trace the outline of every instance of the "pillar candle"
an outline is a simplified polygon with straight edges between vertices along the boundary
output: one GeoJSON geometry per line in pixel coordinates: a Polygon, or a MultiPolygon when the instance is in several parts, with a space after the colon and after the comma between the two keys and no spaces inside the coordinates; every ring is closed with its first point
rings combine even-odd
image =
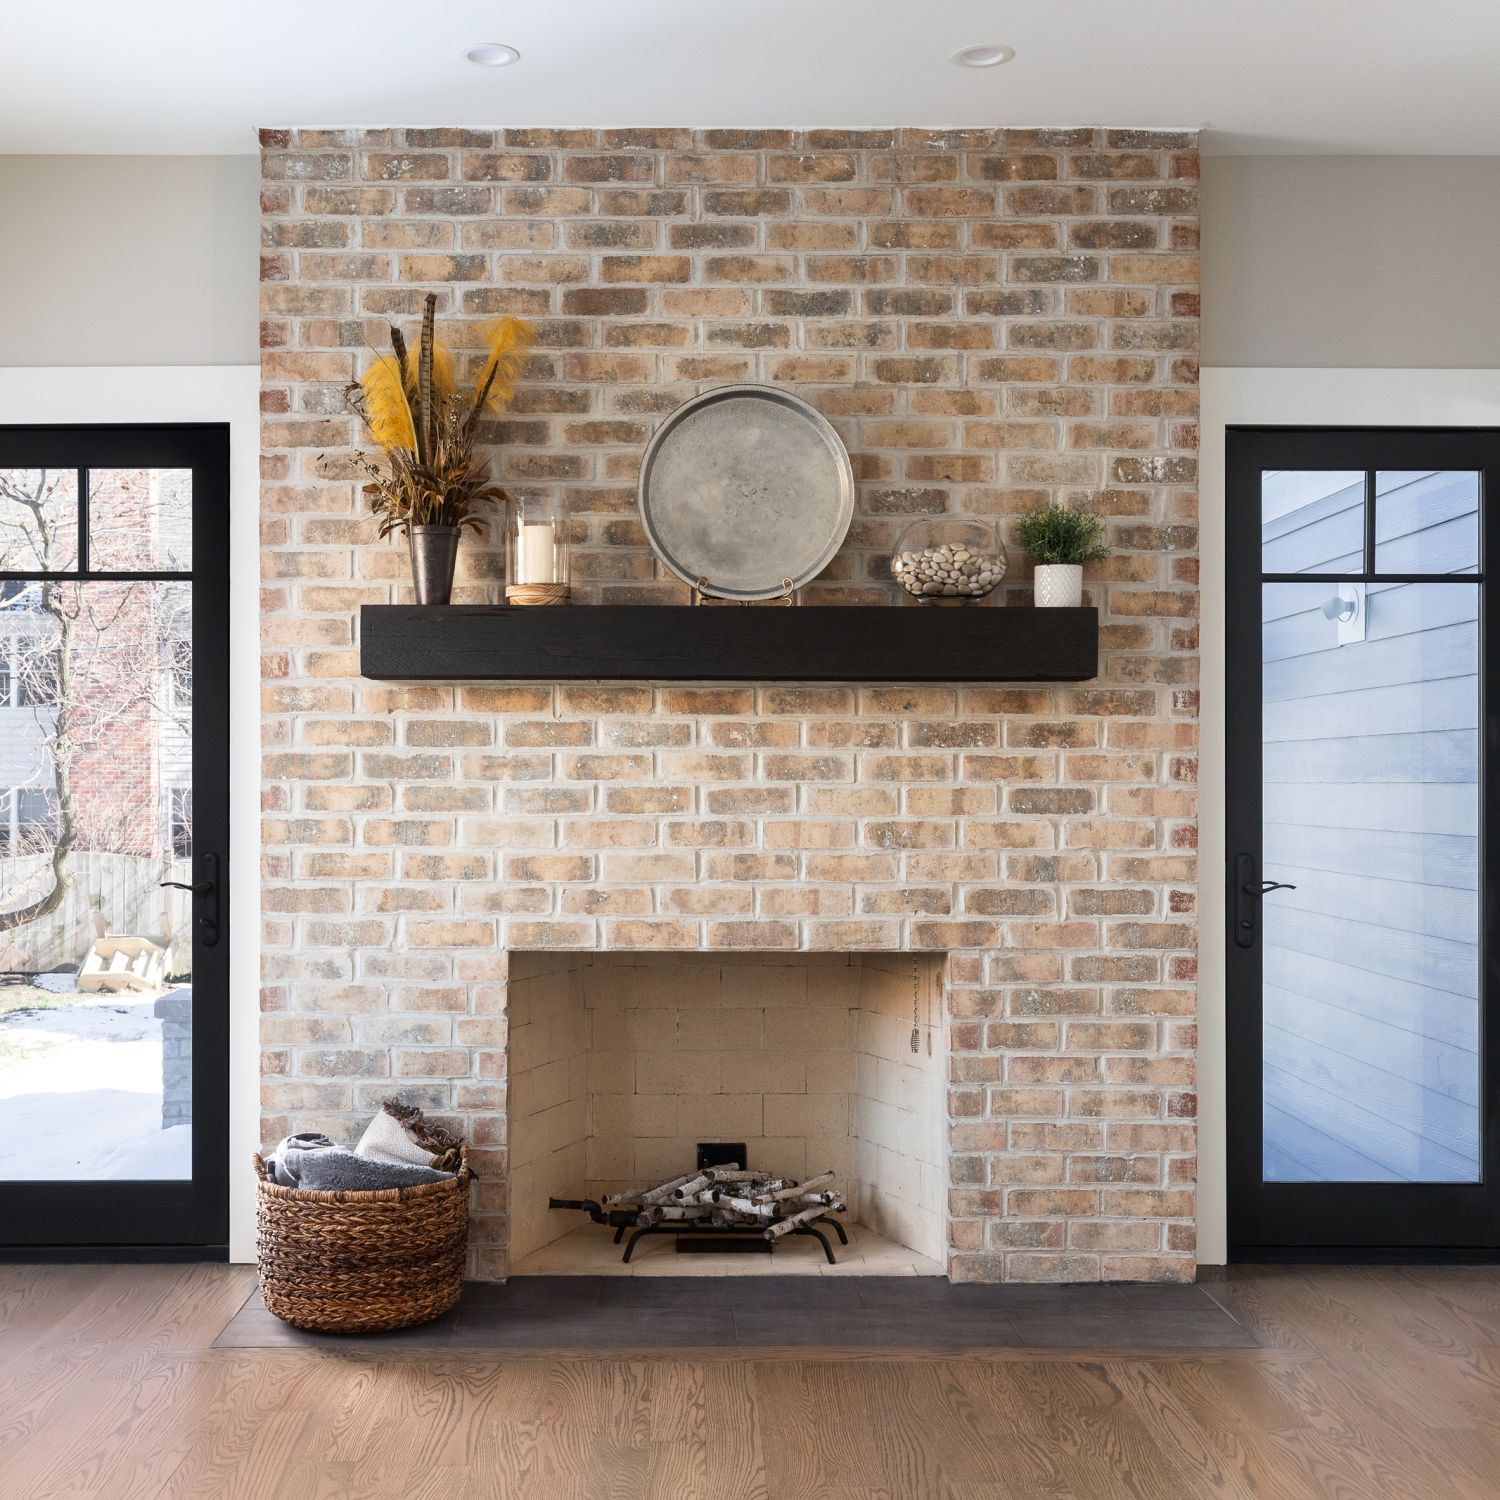
{"type": "Polygon", "coordinates": [[[518,583],[535,584],[556,582],[554,570],[554,526],[549,522],[522,524],[518,552],[518,583]]]}

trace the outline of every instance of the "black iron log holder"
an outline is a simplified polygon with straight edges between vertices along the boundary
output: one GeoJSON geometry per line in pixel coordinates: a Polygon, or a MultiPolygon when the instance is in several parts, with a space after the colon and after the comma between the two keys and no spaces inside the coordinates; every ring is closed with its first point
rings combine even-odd
{"type": "MultiPolygon", "coordinates": [[[[670,1235],[676,1237],[678,1252],[704,1252],[716,1250],[774,1254],[776,1241],[766,1239],[763,1227],[756,1225],[712,1225],[693,1220],[679,1220],[639,1226],[637,1210],[610,1210],[594,1200],[568,1200],[549,1198],[549,1208],[575,1210],[587,1213],[594,1223],[615,1229],[614,1244],[619,1246],[628,1230],[633,1230],[621,1259],[628,1265],[639,1240],[650,1235],[670,1235]]],[[[848,1246],[848,1237],[843,1225],[827,1214],[786,1231],[788,1235],[809,1236],[818,1240],[830,1265],[838,1264],[827,1235],[817,1226],[826,1225],[834,1230],[842,1246],[848,1246]]]]}

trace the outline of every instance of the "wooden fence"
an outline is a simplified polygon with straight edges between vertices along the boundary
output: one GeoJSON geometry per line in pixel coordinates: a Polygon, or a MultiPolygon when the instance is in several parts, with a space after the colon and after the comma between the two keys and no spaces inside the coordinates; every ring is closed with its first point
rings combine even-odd
{"type": "MultiPolygon", "coordinates": [[[[159,889],[160,880],[192,880],[189,863],[121,854],[87,852],[73,854],[69,867],[74,882],[59,909],[21,928],[0,933],[0,973],[31,974],[78,967],[96,935],[96,919],[102,918],[110,932],[140,936],[171,945],[170,974],[186,973],[190,967],[191,895],[184,891],[159,889]]],[[[35,900],[50,888],[50,865],[44,856],[0,860],[0,911],[14,910],[35,900]]]]}

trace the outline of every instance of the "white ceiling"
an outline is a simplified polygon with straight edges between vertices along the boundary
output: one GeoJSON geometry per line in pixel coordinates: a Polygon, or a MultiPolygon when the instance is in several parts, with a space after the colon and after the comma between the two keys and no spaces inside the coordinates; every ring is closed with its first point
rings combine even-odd
{"type": "Polygon", "coordinates": [[[1208,151],[1500,155],[1500,5],[1494,0],[858,0],[164,0],[0,0],[0,153],[241,153],[255,150],[253,127],[285,125],[963,125],[1092,124],[1203,127],[1208,151]],[[989,70],[960,69],[947,60],[957,47],[999,41],[1017,49],[1015,61],[989,70]],[[480,69],[460,59],[463,46],[487,40],[513,44],[523,61],[507,69],[480,69]]]}

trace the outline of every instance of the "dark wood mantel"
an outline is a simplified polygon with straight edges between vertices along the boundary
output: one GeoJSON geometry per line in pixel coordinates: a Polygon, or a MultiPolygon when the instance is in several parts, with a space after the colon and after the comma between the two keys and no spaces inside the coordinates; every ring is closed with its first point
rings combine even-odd
{"type": "Polygon", "coordinates": [[[936,682],[1083,681],[1097,676],[1099,622],[1094,608],[855,606],[768,607],[583,605],[554,607],[365,605],[361,611],[361,672],[367,678],[395,681],[444,680],[493,681],[698,680],[846,682],[936,682]]]}

